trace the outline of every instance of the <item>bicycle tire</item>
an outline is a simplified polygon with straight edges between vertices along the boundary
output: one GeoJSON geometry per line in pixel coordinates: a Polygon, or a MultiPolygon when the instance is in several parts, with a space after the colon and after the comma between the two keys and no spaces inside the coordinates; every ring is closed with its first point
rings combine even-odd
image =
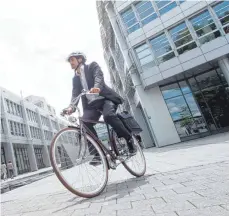
{"type": "MultiPolygon", "coordinates": [[[[122,161],[122,164],[130,174],[134,175],[132,176],[140,177],[144,175],[146,171],[146,164],[145,157],[144,155],[141,147],[134,135],[132,135],[132,139],[134,139],[134,141],[137,147],[137,150],[140,154],[143,160],[142,163],[143,161],[143,169],[139,172],[134,171],[127,163],[127,161],[122,161]]],[[[116,140],[115,138],[116,134],[114,130],[112,130],[111,133],[113,146],[115,153],[115,154],[119,156],[120,154],[118,149],[117,144],[115,140],[116,140]]],[[[131,158],[133,159],[132,156],[131,158]]],[[[135,157],[134,155],[133,157],[135,157]]]]}
{"type": "Polygon", "coordinates": [[[71,192],[76,195],[81,197],[88,198],[92,198],[99,195],[105,188],[107,184],[108,180],[108,165],[107,160],[103,151],[97,142],[88,134],[86,134],[87,140],[89,140],[91,142],[98,152],[102,159],[103,164],[105,168],[105,178],[103,183],[99,190],[94,193],[83,193],[79,191],[78,191],[70,185],[69,184],[64,178],[61,173],[55,161],[56,156],[55,153],[55,146],[57,138],[63,133],[69,130],[74,130],[78,133],[80,133],[80,130],[77,128],[69,127],[61,130],[55,135],[51,143],[50,150],[50,159],[53,170],[59,180],[63,185],[66,188],[71,192]]]}

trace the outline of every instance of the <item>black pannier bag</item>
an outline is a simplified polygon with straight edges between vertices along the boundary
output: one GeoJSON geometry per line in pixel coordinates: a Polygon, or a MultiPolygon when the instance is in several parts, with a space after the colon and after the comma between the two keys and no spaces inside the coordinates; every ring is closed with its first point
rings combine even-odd
{"type": "Polygon", "coordinates": [[[142,132],[142,130],[138,123],[137,122],[131,114],[127,111],[123,111],[123,112],[117,114],[118,116],[125,126],[129,131],[129,132],[134,133],[138,133],[142,132]]]}

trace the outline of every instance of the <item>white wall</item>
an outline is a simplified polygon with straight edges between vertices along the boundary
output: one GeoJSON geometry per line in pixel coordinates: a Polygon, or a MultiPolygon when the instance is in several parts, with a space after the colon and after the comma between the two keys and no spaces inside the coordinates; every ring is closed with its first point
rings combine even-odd
{"type": "Polygon", "coordinates": [[[166,105],[161,93],[159,87],[155,87],[149,90],[145,91],[144,91],[142,87],[137,87],[137,93],[140,99],[141,103],[145,109],[148,115],[154,135],[154,139],[156,146],[160,147],[163,146],[172,144],[180,142],[180,139],[173,122],[166,105]]]}

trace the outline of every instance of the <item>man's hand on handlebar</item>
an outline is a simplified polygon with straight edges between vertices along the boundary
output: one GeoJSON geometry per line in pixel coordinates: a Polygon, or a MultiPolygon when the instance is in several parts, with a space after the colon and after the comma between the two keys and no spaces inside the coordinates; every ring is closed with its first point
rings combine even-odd
{"type": "Polygon", "coordinates": [[[100,88],[91,88],[89,92],[92,93],[100,93],[101,89],[100,91],[100,88]]]}
{"type": "Polygon", "coordinates": [[[65,108],[61,113],[62,116],[67,115],[71,115],[73,112],[73,108],[71,107],[67,107],[69,108],[65,108]]]}

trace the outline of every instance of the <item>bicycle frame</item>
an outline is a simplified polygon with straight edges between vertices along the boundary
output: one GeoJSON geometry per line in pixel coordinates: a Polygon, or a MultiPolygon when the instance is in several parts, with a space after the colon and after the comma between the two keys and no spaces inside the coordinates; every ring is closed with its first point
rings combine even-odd
{"type": "MultiPolygon", "coordinates": [[[[81,117],[81,113],[79,108],[77,107],[75,107],[79,115],[79,124],[71,125],[67,127],[78,128],[80,129],[80,134],[83,135],[85,140],[86,140],[86,134],[88,134],[96,141],[103,151],[105,155],[108,159],[110,159],[109,157],[110,155],[111,159],[116,160],[117,158],[117,156],[113,153],[114,151],[114,146],[115,144],[113,139],[111,135],[111,132],[109,128],[109,125],[107,124],[103,121],[99,121],[85,120],[81,117]],[[106,127],[108,132],[109,144],[111,148],[111,150],[106,147],[101,141],[98,137],[95,136],[85,124],[85,122],[95,124],[99,123],[104,124],[106,124],[106,127]]],[[[83,90],[81,94],[71,103],[75,104],[78,103],[79,99],[84,95],[88,94],[92,94],[84,90],[83,90]]],[[[79,153],[79,157],[80,155],[82,146],[80,146],[79,153]]],[[[83,157],[86,153],[86,147],[83,153],[83,157]]],[[[76,123],[74,122],[73,122],[71,123],[76,123]]]]}
{"type": "MultiPolygon", "coordinates": [[[[79,120],[79,125],[80,131],[81,133],[84,137],[86,141],[86,134],[90,135],[99,145],[103,151],[106,156],[110,155],[113,160],[115,160],[117,158],[115,154],[112,152],[114,152],[114,148],[113,145],[115,145],[113,138],[111,136],[111,130],[109,129],[109,125],[103,121],[97,121],[85,120],[80,117],[79,120]],[[99,124],[97,123],[104,124],[105,124],[107,129],[108,135],[108,142],[111,148],[111,150],[106,147],[98,137],[94,135],[91,131],[85,124],[85,122],[93,124],[99,124]]],[[[86,153],[86,147],[85,149],[85,153],[83,155],[86,153]]],[[[73,126],[68,126],[71,127],[75,127],[73,126]]]]}

